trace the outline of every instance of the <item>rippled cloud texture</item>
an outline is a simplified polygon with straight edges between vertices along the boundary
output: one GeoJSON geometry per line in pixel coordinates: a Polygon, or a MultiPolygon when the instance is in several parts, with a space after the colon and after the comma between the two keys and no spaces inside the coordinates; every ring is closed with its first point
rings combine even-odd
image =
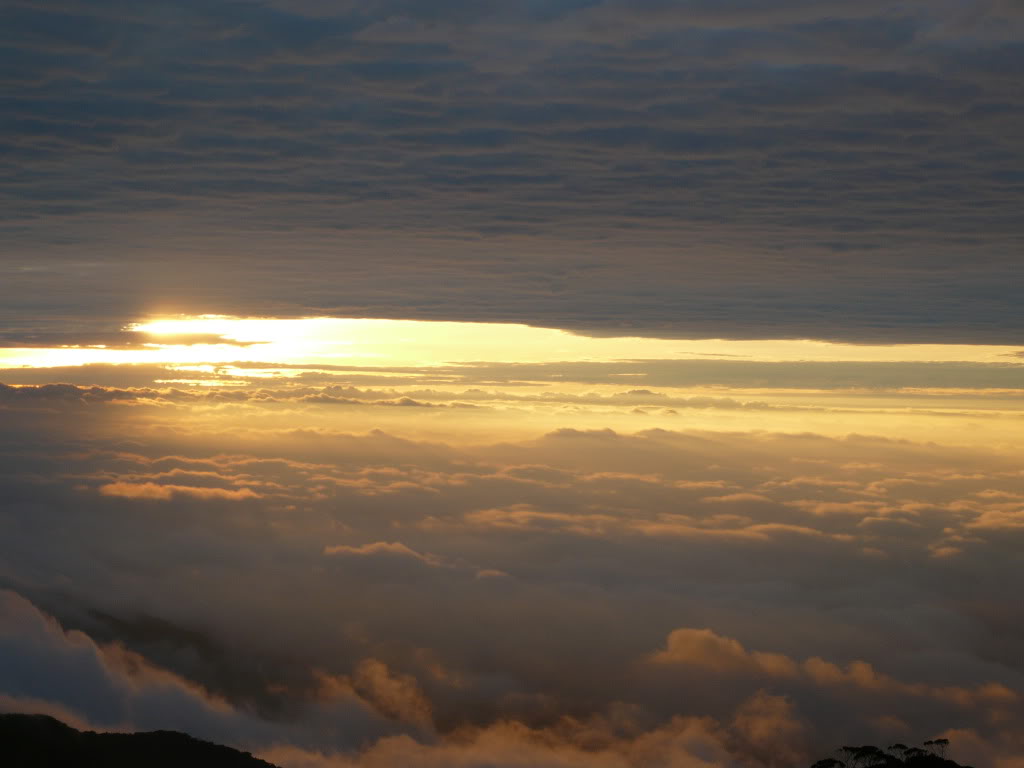
{"type": "Polygon", "coordinates": [[[69,319],[98,337],[151,311],[517,321],[600,334],[622,330],[681,337],[820,337],[858,341],[920,340],[1016,343],[1020,337],[1022,147],[1024,14],[1014,0],[817,0],[602,0],[486,1],[159,0],[131,6],[116,0],[10,0],[0,16],[4,241],[2,324],[13,339],[67,330],[69,319]]]}

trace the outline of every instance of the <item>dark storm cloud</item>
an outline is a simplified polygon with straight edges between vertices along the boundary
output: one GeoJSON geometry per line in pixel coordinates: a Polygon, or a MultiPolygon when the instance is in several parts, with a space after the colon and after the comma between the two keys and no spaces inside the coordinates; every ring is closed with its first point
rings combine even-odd
{"type": "Polygon", "coordinates": [[[164,309],[286,315],[323,314],[520,321],[604,333],[625,329],[671,336],[810,336],[859,340],[1017,341],[1019,332],[1022,169],[1024,18],[1013,2],[704,2],[397,2],[89,3],[52,1],[7,3],[2,20],[3,297],[5,335],[18,339],[76,321],[100,335],[147,312],[164,309]]]}

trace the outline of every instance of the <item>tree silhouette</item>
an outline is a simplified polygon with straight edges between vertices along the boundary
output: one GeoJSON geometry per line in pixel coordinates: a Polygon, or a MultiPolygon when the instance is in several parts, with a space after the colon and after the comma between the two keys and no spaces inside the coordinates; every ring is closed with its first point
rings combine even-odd
{"type": "Polygon", "coordinates": [[[946,758],[946,751],[950,740],[943,738],[924,741],[922,747],[910,747],[901,743],[896,743],[883,750],[873,745],[853,746],[843,746],[836,750],[837,757],[824,758],[814,763],[811,768],[969,768],[946,758]]]}

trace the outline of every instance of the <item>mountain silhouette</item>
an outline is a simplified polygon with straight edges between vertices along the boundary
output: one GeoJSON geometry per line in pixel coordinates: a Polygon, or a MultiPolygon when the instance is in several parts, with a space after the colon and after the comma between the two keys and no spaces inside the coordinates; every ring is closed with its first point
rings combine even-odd
{"type": "Polygon", "coordinates": [[[254,757],[248,753],[197,739],[181,732],[161,731],[137,733],[111,733],[81,732],[47,715],[3,714],[0,718],[0,764],[6,768],[278,768],[272,764],[254,757]]]}
{"type": "MultiPolygon", "coordinates": [[[[279,768],[240,750],[196,739],[179,731],[160,731],[133,733],[98,733],[91,731],[79,731],[48,715],[0,714],[0,766],[7,768],[279,768]]],[[[836,751],[838,758],[827,758],[817,761],[812,768],[969,768],[944,757],[947,739],[925,742],[926,749],[896,744],[882,750],[875,746],[843,747],[836,751]]]]}

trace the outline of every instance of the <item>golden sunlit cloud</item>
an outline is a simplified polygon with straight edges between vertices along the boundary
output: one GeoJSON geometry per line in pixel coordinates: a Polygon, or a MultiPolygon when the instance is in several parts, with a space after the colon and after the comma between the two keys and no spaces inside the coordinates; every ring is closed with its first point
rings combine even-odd
{"type": "MultiPolygon", "coordinates": [[[[1016,448],[1020,443],[1019,419],[1022,387],[1013,388],[1024,372],[1024,359],[1006,346],[928,345],[863,346],[804,340],[728,341],[586,336],[528,325],[345,318],[271,318],[202,315],[153,317],[125,327],[126,347],[0,348],[0,381],[11,384],[53,381],[179,389],[207,392],[234,390],[235,402],[252,402],[246,390],[266,390],[270,402],[287,402],[293,424],[341,424],[349,428],[387,428],[432,439],[462,442],[501,436],[511,439],[559,428],[765,430],[843,435],[855,432],[1016,448]],[[951,364],[952,380],[935,375],[951,364]],[[125,369],[89,370],[99,363],[125,369]]],[[[278,418],[272,409],[247,413],[247,423],[278,418]]],[[[207,417],[228,424],[234,417],[229,413],[207,417]]]]}

